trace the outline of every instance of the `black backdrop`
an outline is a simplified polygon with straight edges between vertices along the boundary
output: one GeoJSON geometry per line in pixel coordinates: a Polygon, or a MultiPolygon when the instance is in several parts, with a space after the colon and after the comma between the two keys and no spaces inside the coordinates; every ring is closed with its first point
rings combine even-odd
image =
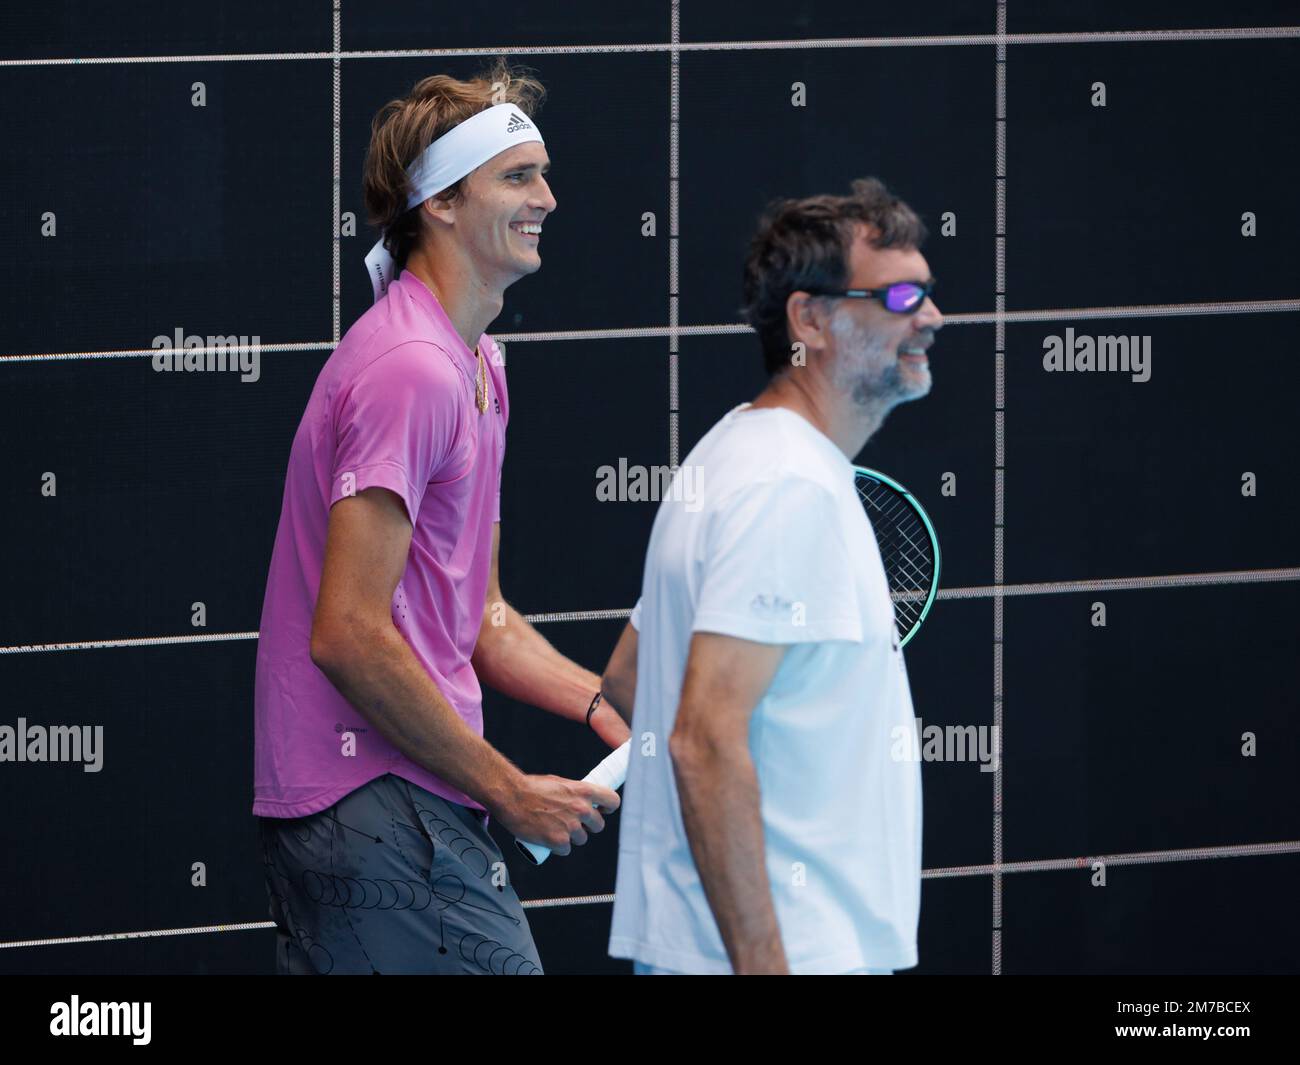
{"type": "MultiPolygon", "coordinates": [[[[666,1],[470,6],[239,2],[215,5],[47,3],[0,15],[0,228],[5,313],[0,328],[4,445],[0,723],[103,725],[105,767],[2,763],[0,972],[269,972],[273,953],[250,806],[254,643],[291,435],[331,344],[371,302],[363,257],[376,235],[360,224],[334,246],[336,163],[340,211],[363,215],[358,182],[372,113],[428,73],[472,74],[492,52],[532,67],[550,91],[541,114],[559,207],[547,225],[543,270],[511,287],[492,333],[506,341],[512,408],[503,490],[502,589],[564,653],[599,671],[636,596],[655,503],[596,503],[597,466],[679,460],[718,417],[764,384],[756,338],[738,324],[740,259],[767,199],[846,190],[852,177],[878,174],[921,213],[934,234],[925,249],[949,323],[932,353],[932,395],[898,410],[857,460],[892,473],[920,497],[940,530],[948,592],[907,652],[917,714],[928,724],[1003,725],[1004,764],[996,779],[971,763],[926,763],[920,972],[1294,972],[1297,946],[1296,657],[1297,491],[1293,482],[1297,256],[1295,99],[1300,98],[1300,41],[1282,31],[1177,40],[1124,32],[1300,24],[1295,3],[1047,2],[1001,4],[1006,34],[1066,34],[996,45],[1000,4],[679,4],[679,50],[677,174],[672,173],[674,5],[666,1]],[[261,337],[261,377],[153,373],[146,353],[153,336],[182,332],[261,337]],[[1043,336],[1075,331],[1150,335],[1152,377],[1043,372],[1043,336]],[[670,227],[673,176],[679,202],[675,287],[670,227]],[[1106,887],[1092,887],[1090,862],[1109,854],[1106,887]],[[619,333],[678,323],[679,335],[619,333]],[[1089,623],[1095,601],[1107,604],[1106,628],[1089,623]],[[1073,583],[1153,577],[1135,587],[1073,583]],[[192,863],[206,864],[207,886],[191,887],[192,863]],[[1107,106],[1092,107],[1093,82],[1106,83],[1107,106]],[[1164,578],[1219,573],[1194,587],[1164,578]]],[[[487,737],[527,770],[582,775],[601,748],[575,726],[488,693],[487,737]]],[[[628,971],[606,956],[610,904],[591,900],[529,909],[544,965],[553,973],[628,971]]],[[[510,870],[524,900],[582,899],[612,890],[618,819],[572,858],[510,870]]]]}

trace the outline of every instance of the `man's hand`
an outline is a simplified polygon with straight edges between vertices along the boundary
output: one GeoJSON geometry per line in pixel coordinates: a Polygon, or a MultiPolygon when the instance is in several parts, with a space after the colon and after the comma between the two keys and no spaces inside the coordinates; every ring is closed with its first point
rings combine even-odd
{"type": "Polygon", "coordinates": [[[493,817],[519,840],[542,845],[560,855],[569,855],[572,846],[581,846],[588,841],[588,833],[598,833],[606,826],[602,813],[611,813],[619,808],[620,799],[617,793],[600,785],[548,775],[525,775],[518,783],[516,791],[490,811],[493,817]]]}

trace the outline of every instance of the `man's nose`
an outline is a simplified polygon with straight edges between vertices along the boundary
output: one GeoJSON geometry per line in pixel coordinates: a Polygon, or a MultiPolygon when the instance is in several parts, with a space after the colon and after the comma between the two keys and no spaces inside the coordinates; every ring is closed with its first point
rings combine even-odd
{"type": "Polygon", "coordinates": [[[931,297],[927,296],[921,309],[916,312],[919,327],[929,329],[936,332],[943,327],[944,317],[931,297]]]}
{"type": "Polygon", "coordinates": [[[541,205],[548,213],[554,211],[557,206],[557,202],[550,189],[544,177],[540,178],[544,194],[541,199],[541,205]]]}

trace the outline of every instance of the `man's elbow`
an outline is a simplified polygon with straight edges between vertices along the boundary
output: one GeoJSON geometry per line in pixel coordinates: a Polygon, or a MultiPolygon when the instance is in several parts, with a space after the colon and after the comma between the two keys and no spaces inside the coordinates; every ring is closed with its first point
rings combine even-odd
{"type": "Polygon", "coordinates": [[[715,728],[709,721],[696,721],[693,725],[683,722],[681,712],[668,741],[668,749],[679,785],[725,779],[740,771],[751,760],[747,731],[715,728]]]}
{"type": "Polygon", "coordinates": [[[707,788],[709,780],[717,780],[716,753],[696,735],[684,732],[679,727],[669,736],[668,745],[674,781],[680,798],[691,806],[695,806],[702,790],[707,788]]]}
{"type": "Polygon", "coordinates": [[[355,661],[357,644],[367,642],[358,638],[359,627],[352,623],[327,623],[317,619],[313,626],[310,638],[309,651],[312,662],[328,677],[332,679],[350,662],[355,661]]]}
{"type": "Polygon", "coordinates": [[[488,607],[484,613],[471,657],[471,665],[479,672],[488,669],[502,638],[506,635],[503,614],[488,607]]]}
{"type": "Polygon", "coordinates": [[[604,701],[610,704],[630,724],[635,694],[635,679],[608,669],[602,676],[600,690],[604,701]]]}
{"type": "Polygon", "coordinates": [[[327,635],[317,627],[313,626],[310,640],[309,651],[312,662],[327,676],[333,673],[336,664],[341,658],[335,639],[327,635]]]}
{"type": "Polygon", "coordinates": [[[698,730],[682,728],[680,721],[669,736],[668,746],[674,769],[679,778],[693,776],[704,770],[717,759],[719,752],[716,744],[698,730]]]}

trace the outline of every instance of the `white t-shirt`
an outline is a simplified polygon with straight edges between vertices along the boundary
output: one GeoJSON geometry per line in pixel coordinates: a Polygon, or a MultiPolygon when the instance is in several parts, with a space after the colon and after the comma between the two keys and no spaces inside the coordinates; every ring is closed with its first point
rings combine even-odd
{"type": "Polygon", "coordinates": [[[878,544],[855,489],[851,464],[831,440],[793,410],[739,405],[720,420],[686,457],[657,513],[647,552],[642,591],[631,621],[638,630],[638,664],[630,763],[620,814],[620,842],[609,954],[658,967],[694,973],[730,973],[731,967],[689,849],[668,749],[679,702],[692,631],[716,632],[765,643],[791,644],[768,690],[755,708],[748,739],[760,787],[767,873],[785,952],[793,973],[841,973],[865,967],[896,969],[915,966],[920,893],[922,805],[919,761],[893,759],[902,727],[911,740],[915,721],[900,642],[878,544]]]}

